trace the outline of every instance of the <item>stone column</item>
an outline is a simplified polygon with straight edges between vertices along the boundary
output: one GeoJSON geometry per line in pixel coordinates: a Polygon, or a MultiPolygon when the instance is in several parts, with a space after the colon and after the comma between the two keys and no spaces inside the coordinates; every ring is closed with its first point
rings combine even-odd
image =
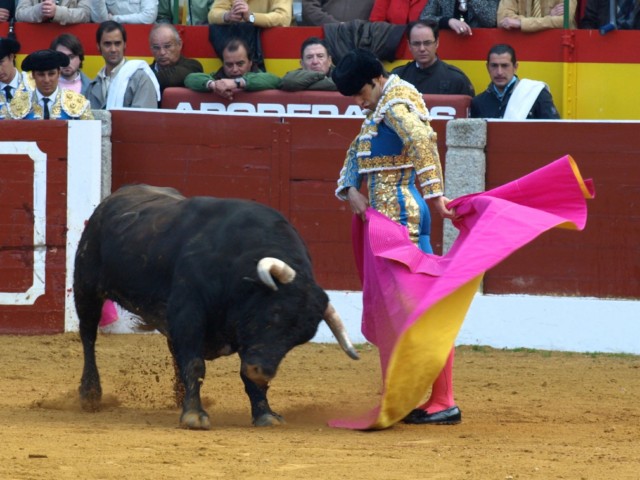
{"type": "MultiPolygon", "coordinates": [[[[445,193],[448,198],[453,199],[463,195],[484,191],[485,187],[486,163],[485,149],[487,137],[486,121],[482,119],[460,119],[449,121],[447,125],[446,141],[447,149],[445,167],[445,193]]],[[[443,233],[443,254],[448,251],[456,237],[458,232],[450,221],[445,221],[443,233]]]]}

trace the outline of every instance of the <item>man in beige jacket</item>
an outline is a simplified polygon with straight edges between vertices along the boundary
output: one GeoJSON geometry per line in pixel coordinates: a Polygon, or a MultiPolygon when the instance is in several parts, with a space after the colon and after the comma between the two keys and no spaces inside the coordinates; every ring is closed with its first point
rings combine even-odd
{"type": "Polygon", "coordinates": [[[52,22],[64,25],[68,24],[87,23],[90,21],[90,8],[91,0],[19,0],[16,10],[16,19],[18,22],[39,23],[52,22]]]}
{"type": "MultiPolygon", "coordinates": [[[[519,30],[523,32],[534,32],[549,29],[556,29],[563,28],[564,24],[564,4],[563,0],[500,0],[497,13],[497,23],[498,27],[508,30],[519,30]]],[[[568,27],[576,29],[575,15],[577,6],[577,0],[570,0],[568,13],[570,22],[568,27]]]]}

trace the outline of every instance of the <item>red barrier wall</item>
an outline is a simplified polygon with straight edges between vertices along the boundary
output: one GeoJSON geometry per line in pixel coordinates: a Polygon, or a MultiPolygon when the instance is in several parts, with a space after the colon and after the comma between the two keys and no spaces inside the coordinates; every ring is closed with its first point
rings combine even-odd
{"type": "Polygon", "coordinates": [[[485,292],[490,293],[535,293],[555,295],[640,298],[640,216],[637,211],[640,197],[639,123],[543,122],[512,123],[504,122],[489,122],[487,152],[487,189],[506,183],[569,153],[576,161],[584,178],[593,178],[596,190],[596,198],[588,202],[589,216],[585,230],[577,234],[571,231],[555,229],[518,251],[487,274],[485,278],[485,292]]]}
{"type": "Polygon", "coordinates": [[[37,148],[46,154],[46,245],[34,246],[34,189],[41,189],[43,184],[36,184],[34,172],[34,160],[27,154],[0,154],[0,262],[0,292],[4,295],[26,293],[34,283],[44,282],[44,294],[26,294],[27,305],[0,304],[0,334],[27,333],[36,334],[60,332],[64,330],[64,310],[66,267],[66,223],[67,123],[62,121],[37,122],[39,128],[34,128],[34,121],[0,121],[0,143],[13,149],[19,149],[13,142],[37,143],[37,148]],[[46,250],[46,265],[43,269],[45,278],[34,278],[34,269],[39,270],[34,263],[36,248],[46,250]]]}
{"type": "MultiPolygon", "coordinates": [[[[345,118],[318,118],[240,117],[194,114],[113,111],[113,188],[133,181],[176,187],[187,195],[212,195],[254,199],[280,209],[293,223],[309,245],[319,282],[327,289],[359,289],[350,242],[350,214],[344,203],[334,198],[335,182],[342,164],[347,146],[359,130],[361,120],[345,118]]],[[[637,247],[640,221],[634,209],[640,194],[640,164],[635,159],[640,147],[636,124],[603,123],[537,122],[517,123],[489,122],[487,154],[487,189],[510,181],[568,153],[576,159],[584,176],[595,178],[597,198],[589,203],[589,219],[586,231],[579,233],[557,230],[547,233],[488,273],[485,278],[485,292],[640,298],[640,252],[637,247]]],[[[439,253],[442,248],[441,220],[434,217],[434,248],[439,253]]],[[[446,122],[434,121],[442,156],[446,122]]]]}

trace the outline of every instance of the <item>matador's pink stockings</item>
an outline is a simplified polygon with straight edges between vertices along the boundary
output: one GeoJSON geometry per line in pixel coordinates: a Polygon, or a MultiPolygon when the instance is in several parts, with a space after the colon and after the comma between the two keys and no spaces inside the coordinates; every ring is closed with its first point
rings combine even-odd
{"type": "Polygon", "coordinates": [[[433,384],[430,397],[427,402],[419,406],[418,408],[426,411],[431,414],[445,410],[454,406],[453,379],[453,368],[455,348],[452,348],[445,365],[433,384]]]}

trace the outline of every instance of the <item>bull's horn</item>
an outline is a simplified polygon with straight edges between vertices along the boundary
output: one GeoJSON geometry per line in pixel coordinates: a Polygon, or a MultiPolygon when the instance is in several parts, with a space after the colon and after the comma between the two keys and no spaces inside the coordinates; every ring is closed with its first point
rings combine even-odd
{"type": "Polygon", "coordinates": [[[258,276],[263,283],[274,291],[278,290],[273,278],[275,278],[283,284],[289,283],[294,280],[296,274],[295,270],[288,265],[284,261],[271,257],[264,257],[257,263],[257,270],[258,276]]]}
{"type": "Polygon", "coordinates": [[[346,329],[340,317],[330,302],[326,309],[323,317],[340,345],[347,355],[356,361],[360,358],[348,336],[346,329]]]}

